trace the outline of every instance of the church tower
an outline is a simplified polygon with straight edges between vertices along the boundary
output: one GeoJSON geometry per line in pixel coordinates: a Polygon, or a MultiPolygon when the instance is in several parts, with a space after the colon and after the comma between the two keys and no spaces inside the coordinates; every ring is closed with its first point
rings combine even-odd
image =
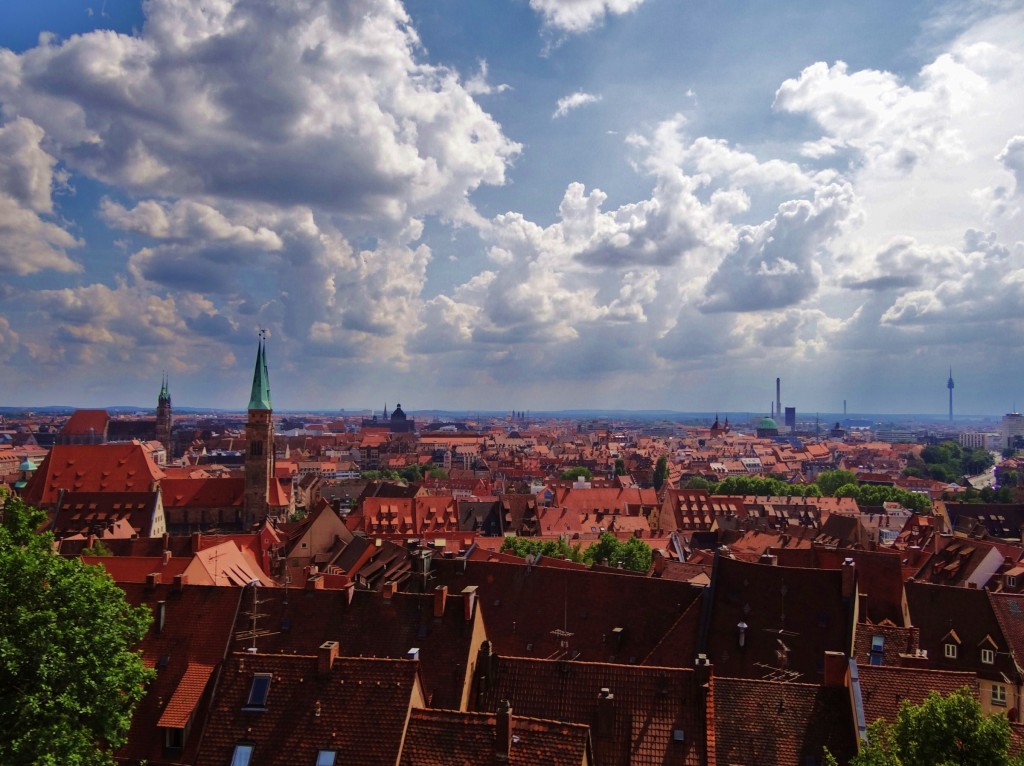
{"type": "Polygon", "coordinates": [[[265,354],[265,334],[261,331],[248,410],[248,419],[246,427],[247,450],[245,464],[244,524],[246,528],[266,517],[268,513],[268,500],[270,483],[274,478],[274,435],[268,371],[265,354]]]}
{"type": "Polygon", "coordinates": [[[159,394],[156,415],[155,431],[156,439],[164,446],[167,462],[171,461],[173,457],[171,433],[172,429],[173,418],[167,377],[165,373],[162,380],[162,386],[159,394]]]}

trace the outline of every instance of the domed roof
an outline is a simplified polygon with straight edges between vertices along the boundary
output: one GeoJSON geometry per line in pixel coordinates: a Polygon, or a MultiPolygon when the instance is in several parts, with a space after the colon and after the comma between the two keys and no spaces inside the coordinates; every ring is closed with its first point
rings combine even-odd
{"type": "Polygon", "coordinates": [[[758,426],[758,430],[769,430],[773,429],[777,430],[778,426],[775,420],[770,417],[764,417],[760,422],[758,426]]]}
{"type": "Polygon", "coordinates": [[[402,409],[400,403],[398,403],[395,410],[391,413],[391,420],[406,420],[407,416],[402,409]]]}

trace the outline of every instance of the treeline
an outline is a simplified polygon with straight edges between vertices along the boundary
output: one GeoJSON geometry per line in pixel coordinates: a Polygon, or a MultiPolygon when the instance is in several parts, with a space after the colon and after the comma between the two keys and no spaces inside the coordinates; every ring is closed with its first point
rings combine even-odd
{"type": "Polygon", "coordinates": [[[563,539],[553,540],[540,540],[528,537],[506,537],[500,551],[523,557],[538,555],[566,559],[579,563],[591,564],[606,564],[612,567],[621,567],[632,571],[647,572],[652,564],[653,556],[651,547],[640,538],[632,537],[623,543],[613,533],[603,532],[596,542],[583,549],[581,542],[571,545],[563,539]]]}
{"type": "Polygon", "coordinates": [[[699,477],[691,479],[685,486],[694,489],[705,489],[711,494],[724,495],[802,497],[853,497],[860,506],[880,506],[887,502],[896,502],[915,512],[927,512],[932,507],[928,496],[892,486],[859,484],[854,473],[846,470],[833,470],[820,473],[813,484],[790,484],[784,481],[768,477],[746,476],[729,477],[720,482],[712,482],[699,477]]]}

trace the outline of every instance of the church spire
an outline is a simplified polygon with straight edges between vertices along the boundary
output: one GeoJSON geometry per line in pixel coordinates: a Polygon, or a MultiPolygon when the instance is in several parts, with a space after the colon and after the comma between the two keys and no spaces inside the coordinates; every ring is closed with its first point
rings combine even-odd
{"type": "Polygon", "coordinates": [[[270,395],[269,377],[267,368],[265,352],[265,331],[261,330],[259,336],[259,342],[250,399],[248,406],[248,410],[272,410],[270,395]]]}

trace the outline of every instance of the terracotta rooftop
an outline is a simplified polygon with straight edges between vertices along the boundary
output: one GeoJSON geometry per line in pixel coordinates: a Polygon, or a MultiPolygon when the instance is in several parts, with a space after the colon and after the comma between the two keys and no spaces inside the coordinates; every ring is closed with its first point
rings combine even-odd
{"type": "MultiPolygon", "coordinates": [[[[402,766],[451,766],[455,764],[489,764],[495,762],[496,740],[498,733],[495,715],[483,713],[467,713],[448,710],[416,709],[411,714],[401,761],[402,766]]],[[[588,756],[590,731],[586,725],[544,720],[512,715],[509,750],[507,763],[511,766],[582,766],[588,756]]]]}
{"type": "Polygon", "coordinates": [[[971,689],[973,695],[977,696],[977,682],[975,674],[968,672],[953,672],[923,668],[859,665],[858,670],[866,725],[880,718],[890,723],[894,721],[902,703],[917,705],[924,701],[930,691],[936,691],[944,697],[965,686],[971,689]]]}
{"type": "Polygon", "coordinates": [[[477,672],[491,672],[484,684],[478,686],[476,709],[493,712],[504,698],[509,700],[513,710],[526,716],[590,725],[596,765],[605,766],[656,764],[679,764],[697,766],[703,763],[705,747],[704,726],[704,691],[696,681],[695,671],[688,669],[631,666],[494,656],[489,669],[485,660],[478,660],[477,672]]]}
{"type": "Polygon", "coordinates": [[[397,763],[411,706],[422,704],[416,677],[417,662],[408,660],[337,658],[321,671],[319,656],[232,654],[221,677],[196,766],[223,766],[232,762],[232,752],[241,744],[252,745],[252,764],[315,764],[320,751],[336,751],[340,763],[370,766],[397,763]],[[255,700],[253,690],[264,692],[255,700]]]}
{"type": "Polygon", "coordinates": [[[841,764],[857,753],[857,736],[848,688],[761,680],[715,677],[713,681],[714,694],[716,755],[718,764],[771,764],[775,766],[803,766],[824,764],[823,750],[826,746],[841,764]]]}
{"type": "Polygon", "coordinates": [[[51,507],[57,502],[61,490],[79,492],[151,492],[163,477],[162,469],[158,468],[142,445],[136,442],[95,445],[56,445],[33,475],[25,489],[24,497],[31,505],[51,507]]]}

